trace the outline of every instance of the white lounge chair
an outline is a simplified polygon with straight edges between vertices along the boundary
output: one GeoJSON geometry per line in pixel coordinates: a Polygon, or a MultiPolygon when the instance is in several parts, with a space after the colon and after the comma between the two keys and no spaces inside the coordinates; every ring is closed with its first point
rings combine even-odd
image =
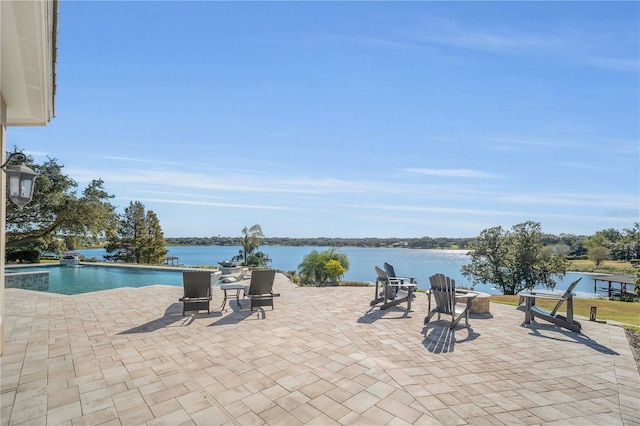
{"type": "Polygon", "coordinates": [[[219,280],[220,282],[225,283],[233,283],[238,282],[244,279],[249,273],[249,269],[247,268],[242,268],[239,273],[235,274],[222,275],[219,280]]]}

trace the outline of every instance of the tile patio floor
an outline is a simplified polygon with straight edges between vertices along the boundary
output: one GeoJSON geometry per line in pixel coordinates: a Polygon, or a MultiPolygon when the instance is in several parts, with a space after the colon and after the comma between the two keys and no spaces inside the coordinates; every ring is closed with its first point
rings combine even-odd
{"type": "MultiPolygon", "coordinates": [[[[257,312],[239,311],[234,299],[225,311],[182,316],[179,287],[157,286],[135,289],[117,289],[71,297],[6,288],[6,345],[1,361],[1,425],[95,425],[102,424],[125,425],[234,425],[361,424],[366,425],[439,424],[515,425],[519,424],[640,425],[640,377],[622,328],[583,320],[584,334],[578,335],[541,323],[530,328],[521,327],[524,314],[511,306],[491,304],[491,315],[472,317],[470,330],[462,325],[450,332],[443,321],[422,325],[427,309],[425,294],[419,293],[409,314],[397,307],[384,311],[369,308],[373,288],[298,288],[278,274],[274,290],[281,293],[274,311],[267,310],[265,320],[257,312]]],[[[222,301],[221,291],[216,287],[212,309],[222,301]]]]}

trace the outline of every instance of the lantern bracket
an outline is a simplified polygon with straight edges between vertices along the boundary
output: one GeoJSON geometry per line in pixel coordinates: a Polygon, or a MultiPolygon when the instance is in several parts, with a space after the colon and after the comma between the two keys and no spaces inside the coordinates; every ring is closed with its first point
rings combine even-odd
{"type": "Polygon", "coordinates": [[[12,152],[8,157],[6,161],[0,167],[2,170],[6,170],[7,165],[14,159],[22,163],[24,163],[27,159],[26,155],[21,152],[12,152]]]}

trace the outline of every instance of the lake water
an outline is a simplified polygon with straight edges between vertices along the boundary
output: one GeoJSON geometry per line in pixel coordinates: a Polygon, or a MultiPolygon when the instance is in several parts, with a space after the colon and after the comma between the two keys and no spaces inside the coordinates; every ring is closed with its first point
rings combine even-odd
{"type": "MultiPolygon", "coordinates": [[[[417,279],[419,288],[428,289],[428,277],[436,273],[442,273],[455,279],[458,286],[468,286],[469,282],[461,273],[460,267],[470,261],[466,251],[456,250],[424,250],[396,248],[369,248],[343,247],[338,250],[348,256],[350,268],[342,279],[346,281],[355,281],[374,282],[376,277],[374,266],[382,267],[385,262],[392,264],[398,276],[413,277],[417,279]]],[[[170,246],[167,256],[177,256],[180,264],[188,266],[217,266],[217,261],[228,260],[239,253],[240,246],[170,246]]],[[[271,267],[287,272],[295,270],[307,254],[314,250],[323,251],[329,247],[261,246],[259,250],[265,252],[272,260],[271,267]]],[[[563,292],[570,283],[581,277],[584,277],[574,292],[580,297],[592,297],[594,293],[594,282],[588,274],[567,273],[564,278],[557,280],[556,291],[563,292]]],[[[78,250],[87,258],[94,257],[101,261],[105,253],[104,249],[78,250]]],[[[490,285],[476,285],[476,290],[494,294],[502,293],[490,285]]],[[[161,281],[150,281],[149,284],[163,283],[161,281]]]]}

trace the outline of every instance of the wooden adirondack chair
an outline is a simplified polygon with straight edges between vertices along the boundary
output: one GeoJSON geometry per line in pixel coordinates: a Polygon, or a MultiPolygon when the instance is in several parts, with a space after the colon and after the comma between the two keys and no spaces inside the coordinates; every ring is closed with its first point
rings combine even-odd
{"type": "Polygon", "coordinates": [[[471,307],[471,303],[476,294],[472,293],[456,293],[455,284],[455,280],[441,274],[436,274],[430,277],[430,289],[428,313],[424,320],[424,324],[427,324],[434,315],[438,313],[438,320],[440,320],[441,314],[450,315],[451,319],[450,329],[455,328],[459,321],[464,317],[466,325],[468,325],[469,312],[471,307]],[[436,304],[432,310],[431,306],[431,295],[433,295],[436,304]]]}
{"type": "Polygon", "coordinates": [[[413,297],[413,291],[417,288],[417,284],[413,283],[406,283],[403,278],[391,277],[384,271],[380,268],[376,266],[375,268],[377,276],[376,283],[376,298],[371,302],[371,306],[381,302],[383,303],[380,309],[384,310],[404,302],[407,302],[407,310],[411,311],[411,301],[413,297]],[[382,284],[382,294],[378,298],[378,285],[382,284]]]}
{"type": "Polygon", "coordinates": [[[521,296],[520,303],[517,309],[525,312],[525,324],[530,324],[536,317],[552,323],[556,325],[578,333],[581,331],[581,324],[573,319],[573,291],[582,278],[579,278],[570,285],[563,295],[539,292],[522,292],[518,294],[521,296]],[[537,299],[558,300],[555,306],[550,312],[535,305],[537,299]],[[566,316],[557,313],[564,303],[566,303],[566,316]]]}

